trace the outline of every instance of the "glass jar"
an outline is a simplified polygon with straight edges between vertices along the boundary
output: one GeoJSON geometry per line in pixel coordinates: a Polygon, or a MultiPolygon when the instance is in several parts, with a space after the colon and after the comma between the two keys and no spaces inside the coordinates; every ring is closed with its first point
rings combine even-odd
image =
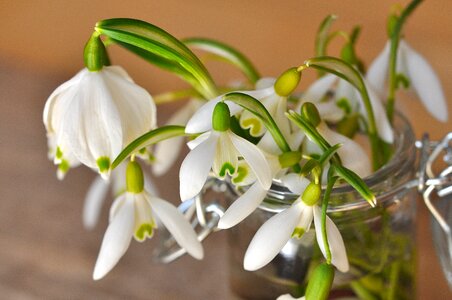
{"type": "MultiPolygon", "coordinates": [[[[377,198],[377,207],[373,208],[348,185],[339,186],[333,189],[328,213],[340,230],[344,240],[351,269],[346,273],[336,272],[331,299],[354,295],[367,299],[412,299],[414,291],[415,218],[417,191],[412,183],[416,173],[416,156],[415,139],[411,126],[403,116],[397,115],[394,124],[395,141],[393,145],[394,154],[390,162],[365,180],[377,198]]],[[[228,236],[230,251],[230,285],[234,293],[245,299],[275,299],[282,294],[289,293],[295,296],[303,295],[308,275],[314,267],[324,260],[315,240],[315,231],[311,228],[302,239],[291,239],[274,259],[266,266],[258,271],[248,272],[243,269],[243,258],[250,241],[262,224],[275,214],[288,207],[298,197],[275,181],[263,203],[253,214],[236,226],[228,230],[228,236]]],[[[230,186],[223,194],[227,203],[231,203],[241,193],[230,186]]]]}

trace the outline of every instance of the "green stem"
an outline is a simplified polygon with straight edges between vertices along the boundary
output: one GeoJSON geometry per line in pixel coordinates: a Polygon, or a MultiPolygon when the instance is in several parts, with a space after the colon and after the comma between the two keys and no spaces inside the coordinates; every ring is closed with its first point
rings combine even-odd
{"type": "Polygon", "coordinates": [[[390,268],[389,281],[389,287],[387,291],[388,293],[386,299],[389,300],[395,300],[397,295],[397,286],[399,282],[399,276],[401,268],[401,261],[397,261],[392,264],[390,268]]]}
{"type": "Polygon", "coordinates": [[[322,230],[322,237],[325,248],[327,263],[331,265],[332,256],[328,240],[326,225],[326,221],[328,205],[330,195],[337,178],[336,176],[332,176],[328,173],[328,181],[327,185],[322,201],[322,214],[321,218],[322,230]]]}
{"type": "Polygon", "coordinates": [[[402,28],[407,18],[414,10],[423,0],[413,0],[405,9],[401,14],[397,21],[391,34],[391,42],[389,64],[389,86],[388,97],[386,106],[388,118],[392,125],[393,121],[395,102],[395,93],[397,89],[397,76],[396,72],[397,62],[397,52],[400,40],[400,36],[402,28]]]}

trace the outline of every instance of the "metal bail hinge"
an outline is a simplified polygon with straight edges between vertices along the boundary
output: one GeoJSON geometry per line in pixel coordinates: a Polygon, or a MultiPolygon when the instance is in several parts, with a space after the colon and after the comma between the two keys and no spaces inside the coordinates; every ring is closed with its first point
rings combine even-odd
{"type": "Polygon", "coordinates": [[[441,199],[446,200],[447,196],[452,194],[452,132],[449,132],[440,142],[430,141],[426,133],[421,141],[416,142],[416,146],[420,149],[420,160],[418,177],[419,181],[418,189],[423,195],[424,202],[434,218],[447,236],[447,243],[452,251],[452,235],[450,225],[444,216],[446,212],[442,212],[433,202],[441,199]]]}

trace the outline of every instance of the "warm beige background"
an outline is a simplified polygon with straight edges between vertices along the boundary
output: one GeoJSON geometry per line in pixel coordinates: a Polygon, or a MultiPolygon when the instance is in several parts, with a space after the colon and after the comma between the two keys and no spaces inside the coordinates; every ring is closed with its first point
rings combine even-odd
{"type": "MultiPolygon", "coordinates": [[[[94,232],[84,232],[80,220],[82,198],[93,175],[86,169],[73,170],[64,182],[60,183],[55,179],[53,166],[46,159],[45,132],[40,118],[46,98],[57,85],[69,78],[82,67],[82,49],[96,21],[104,18],[119,17],[141,18],[158,25],[178,37],[203,36],[220,39],[240,49],[253,60],[263,75],[275,76],[288,67],[300,64],[313,54],[313,39],[318,24],[327,13],[337,13],[340,17],[335,27],[350,30],[353,24],[362,24],[364,28],[358,52],[368,64],[383,47],[385,40],[385,17],[393,1],[326,1],[174,1],[117,1],[4,1],[0,2],[0,111],[1,115],[0,140],[1,147],[0,188],[2,195],[0,208],[0,298],[15,299],[69,298],[124,299],[231,299],[227,286],[225,256],[225,236],[221,233],[206,242],[206,260],[199,262],[185,258],[169,266],[162,266],[151,262],[150,253],[157,242],[151,241],[141,245],[134,243],[117,267],[108,277],[100,282],[92,282],[90,278],[92,269],[106,224],[106,216],[94,232]]],[[[407,40],[430,60],[443,82],[447,98],[452,97],[452,55],[452,30],[450,26],[451,0],[426,1],[413,16],[406,29],[407,40]]],[[[419,222],[418,299],[445,299],[451,297],[432,248],[425,208],[419,205],[419,222]]],[[[158,93],[173,87],[184,87],[183,83],[175,78],[141,62],[121,49],[111,47],[112,61],[125,67],[134,79],[152,93],[158,93]]],[[[440,124],[425,113],[418,101],[405,97],[401,104],[408,113],[418,137],[426,130],[437,139],[452,129],[452,122],[440,124]]],[[[159,181],[162,195],[177,204],[177,178],[167,176],[159,181]]],[[[213,74],[223,83],[236,78],[238,74],[230,68],[215,64],[213,74]]],[[[166,106],[160,109],[160,118],[165,119],[172,107],[166,106]]],[[[306,76],[304,84],[314,77],[312,73],[306,76]]],[[[452,101],[448,100],[450,115],[452,101]]]]}

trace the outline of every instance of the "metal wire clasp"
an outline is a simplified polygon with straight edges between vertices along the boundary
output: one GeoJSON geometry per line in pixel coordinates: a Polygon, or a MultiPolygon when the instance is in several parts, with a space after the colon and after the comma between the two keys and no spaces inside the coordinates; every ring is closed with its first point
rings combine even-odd
{"type": "Polygon", "coordinates": [[[439,142],[430,141],[427,134],[425,134],[422,140],[417,142],[416,145],[421,151],[418,177],[419,181],[418,189],[423,195],[424,202],[432,215],[446,234],[448,239],[447,243],[452,250],[452,240],[451,227],[437,208],[433,202],[434,199],[443,198],[451,194],[452,194],[452,132],[450,132],[439,142]],[[438,172],[434,170],[435,164],[440,162],[441,154],[443,154],[442,159],[446,166],[441,168],[442,170],[438,172]]]}

